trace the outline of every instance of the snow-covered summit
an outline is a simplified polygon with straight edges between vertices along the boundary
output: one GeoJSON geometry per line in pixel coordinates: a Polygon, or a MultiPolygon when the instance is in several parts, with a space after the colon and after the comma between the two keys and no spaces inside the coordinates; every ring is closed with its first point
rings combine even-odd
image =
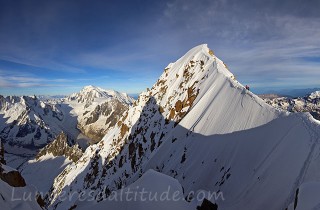
{"type": "Polygon", "coordinates": [[[105,90],[99,87],[98,87],[90,85],[89,86],[85,86],[79,93],[75,93],[69,96],[68,99],[71,100],[76,100],[81,103],[87,103],[95,101],[95,100],[100,98],[109,99],[116,99],[123,103],[132,104],[134,100],[126,94],[113,90],[105,90]]]}
{"type": "Polygon", "coordinates": [[[197,118],[194,116],[202,116],[203,119],[207,119],[204,125],[196,125],[201,122],[196,120],[192,126],[196,129],[206,125],[208,122],[215,125],[211,133],[223,133],[252,128],[264,124],[277,117],[280,113],[264,103],[261,99],[251,92],[246,90],[245,87],[236,80],[234,75],[230,72],[226,64],[214,55],[213,51],[208,48],[207,44],[203,44],[195,47],[190,50],[183,56],[175,62],[168,65],[155,85],[148,91],[141,94],[137,102],[143,108],[146,101],[152,96],[163,110],[162,114],[167,120],[180,121],[185,115],[189,116],[182,123],[188,127],[197,118]],[[212,109],[216,112],[205,112],[212,109]]]}
{"type": "MultiPolygon", "coordinates": [[[[122,186],[126,186],[136,181],[139,176],[149,169],[148,162],[152,159],[164,159],[170,163],[163,172],[184,182],[192,182],[193,177],[186,176],[182,171],[186,169],[184,163],[184,153],[191,148],[187,145],[182,145],[194,132],[206,136],[231,133],[254,128],[265,124],[277,118],[282,112],[278,111],[264,102],[239,83],[221,60],[217,58],[207,45],[201,45],[192,49],[175,62],[168,65],[158,80],[151,88],[140,94],[139,98],[123,115],[115,126],[111,128],[99,143],[88,148],[80,160],[74,165],[68,166],[55,180],[49,203],[57,209],[66,209],[73,205],[77,200],[70,200],[70,203],[57,203],[57,199],[62,191],[70,193],[74,191],[80,192],[94,189],[97,200],[107,192],[101,186],[108,186],[108,190],[115,190],[122,186]],[[175,150],[171,155],[164,151],[158,152],[164,144],[175,150]],[[174,146],[179,142],[180,146],[174,146]],[[170,165],[176,166],[170,169],[170,165]],[[175,170],[180,168],[180,172],[175,170]]],[[[165,166],[158,164],[153,169],[159,170],[165,166]]],[[[196,154],[193,160],[201,160],[196,154]]],[[[198,155],[203,154],[200,150],[198,155]]]]}
{"type": "MultiPolygon", "coordinates": [[[[227,77],[232,77],[233,75],[229,70],[224,62],[219,59],[214,53],[214,51],[209,48],[207,44],[201,44],[191,49],[183,56],[175,62],[174,63],[170,63],[167,68],[171,68],[174,65],[186,65],[188,61],[190,61],[201,60],[205,62],[212,61],[216,62],[218,66],[217,70],[221,73],[225,75],[227,77]]],[[[194,70],[197,71],[196,67],[194,70]]]]}
{"type": "Polygon", "coordinates": [[[70,95],[65,101],[73,110],[70,112],[77,116],[78,123],[78,127],[82,132],[84,134],[92,140],[96,142],[102,139],[108,129],[116,124],[119,119],[126,110],[128,110],[134,101],[134,99],[129,96],[125,93],[121,93],[117,91],[113,90],[105,90],[99,87],[90,85],[84,87],[80,92],[70,95]]]}
{"type": "Polygon", "coordinates": [[[314,91],[316,92],[312,92],[309,96],[309,98],[313,99],[318,98],[320,98],[320,91],[314,91]]]}

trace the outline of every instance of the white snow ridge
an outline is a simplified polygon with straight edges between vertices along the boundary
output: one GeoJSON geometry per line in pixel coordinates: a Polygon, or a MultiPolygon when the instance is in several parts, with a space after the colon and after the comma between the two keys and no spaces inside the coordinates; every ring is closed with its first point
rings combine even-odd
{"type": "Polygon", "coordinates": [[[78,95],[74,94],[67,99],[76,112],[81,111],[74,100],[88,105],[84,109],[92,106],[100,97],[110,95],[127,104],[134,103],[123,114],[117,122],[107,130],[101,141],[88,147],[79,160],[69,163],[55,179],[48,195],[44,199],[47,208],[59,210],[72,209],[128,209],[133,210],[156,209],[188,210],[205,209],[234,210],[243,209],[263,210],[278,209],[317,209],[320,205],[320,200],[314,192],[320,192],[320,158],[319,153],[320,123],[308,113],[290,113],[273,107],[248,90],[236,80],[225,64],[205,44],[193,48],[177,61],[168,65],[156,83],[140,95],[137,101],[131,101],[122,94],[106,92],[98,88],[90,86],[84,88],[78,95]],[[148,196],[156,194],[157,199],[151,200],[148,196]],[[219,195],[213,197],[209,194],[219,195]],[[211,206],[206,208],[205,204],[211,206]]]}

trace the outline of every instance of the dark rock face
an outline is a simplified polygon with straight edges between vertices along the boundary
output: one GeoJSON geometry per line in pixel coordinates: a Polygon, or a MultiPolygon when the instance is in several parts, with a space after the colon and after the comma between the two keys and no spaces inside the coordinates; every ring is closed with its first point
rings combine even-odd
{"type": "Polygon", "coordinates": [[[0,164],[6,164],[6,162],[4,158],[4,146],[2,141],[0,138],[0,164]]]}
{"type": "Polygon", "coordinates": [[[5,98],[1,95],[0,96],[0,110],[4,109],[6,104],[6,102],[5,98]]]}
{"type": "Polygon", "coordinates": [[[204,199],[202,204],[200,205],[202,206],[198,206],[197,209],[198,210],[218,210],[218,206],[217,204],[213,204],[213,203],[206,199],[204,199]]]}
{"type": "Polygon", "coordinates": [[[15,187],[25,187],[26,185],[26,184],[24,179],[18,171],[11,171],[7,173],[3,172],[0,172],[0,178],[5,182],[9,184],[10,186],[15,187]]]}
{"type": "Polygon", "coordinates": [[[16,137],[20,138],[18,137],[23,137],[27,136],[27,135],[35,132],[35,128],[30,124],[25,124],[21,126],[20,125],[19,130],[16,136],[16,137]]]}
{"type": "MultiPolygon", "coordinates": [[[[95,110],[92,114],[87,120],[86,125],[94,123],[99,119],[99,113],[95,110]]],[[[97,108],[101,107],[99,105],[98,104],[97,108]]]]}
{"type": "Polygon", "coordinates": [[[46,204],[44,200],[43,199],[39,193],[36,198],[37,203],[38,203],[41,208],[44,208],[46,204]]]}
{"type": "Polygon", "coordinates": [[[38,126],[35,136],[34,134],[34,139],[37,140],[39,140],[41,137],[41,131],[39,127],[38,126]]]}
{"type": "Polygon", "coordinates": [[[310,113],[315,119],[320,120],[320,108],[318,112],[314,111],[310,112],[310,113]]]}

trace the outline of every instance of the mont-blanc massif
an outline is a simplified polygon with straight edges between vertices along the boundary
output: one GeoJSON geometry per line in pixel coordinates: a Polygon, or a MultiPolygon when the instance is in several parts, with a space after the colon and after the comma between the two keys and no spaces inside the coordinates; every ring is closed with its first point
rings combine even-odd
{"type": "Polygon", "coordinates": [[[9,210],[202,210],[320,210],[320,57],[320,17],[318,1],[303,2],[298,0],[278,2],[274,1],[246,0],[240,3],[232,0],[171,1],[152,3],[148,1],[31,1],[0,1],[0,210],[9,210]]]}

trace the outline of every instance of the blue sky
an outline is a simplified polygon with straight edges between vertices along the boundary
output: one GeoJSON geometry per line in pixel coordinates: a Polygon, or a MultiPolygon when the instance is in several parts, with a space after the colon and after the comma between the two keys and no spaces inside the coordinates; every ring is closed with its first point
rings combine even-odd
{"type": "Polygon", "coordinates": [[[37,94],[67,94],[78,91],[84,86],[89,84],[130,93],[139,93],[154,83],[168,63],[175,61],[191,48],[206,42],[219,58],[226,62],[230,69],[243,84],[249,84],[257,93],[280,89],[320,87],[320,0],[270,0],[266,1],[254,0],[171,0],[167,1],[117,0],[100,1],[66,0],[46,1],[38,0],[12,1],[0,0],[0,94],[8,95],[37,94]]]}

